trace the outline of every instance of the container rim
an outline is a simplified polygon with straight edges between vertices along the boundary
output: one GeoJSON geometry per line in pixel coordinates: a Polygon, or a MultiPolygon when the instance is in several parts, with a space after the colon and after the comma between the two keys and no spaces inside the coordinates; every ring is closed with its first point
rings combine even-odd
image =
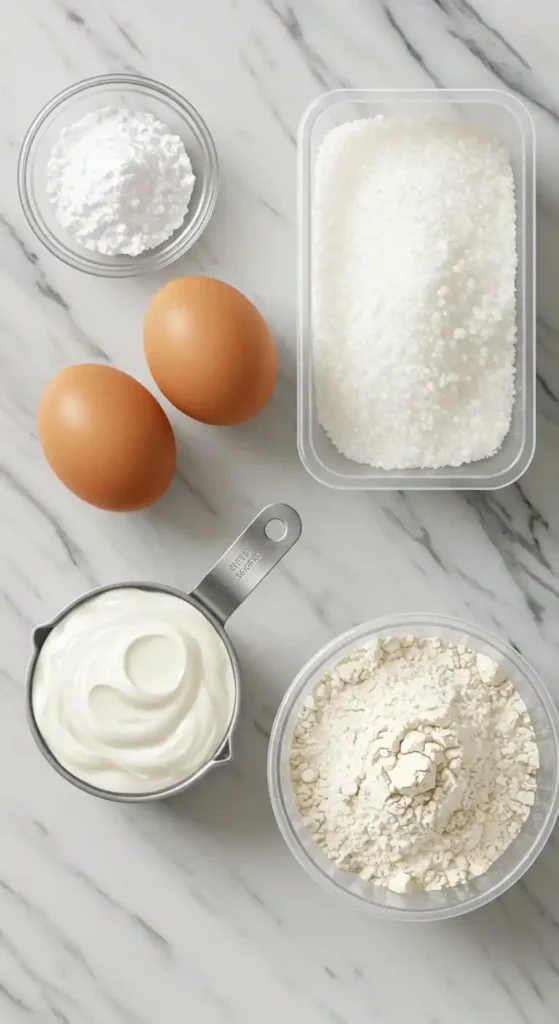
{"type": "Polygon", "coordinates": [[[535,143],[535,123],[526,103],[509,90],[490,87],[439,87],[433,86],[417,88],[412,87],[378,88],[345,88],[341,87],[325,91],[309,103],[300,119],[297,132],[298,138],[303,136],[307,130],[307,122],[315,117],[334,101],[365,102],[373,96],[388,97],[393,96],[423,99],[437,96],[442,102],[452,102],[455,97],[471,97],[473,102],[486,103],[490,97],[494,97],[494,102],[524,117],[531,130],[533,140],[535,143]]]}

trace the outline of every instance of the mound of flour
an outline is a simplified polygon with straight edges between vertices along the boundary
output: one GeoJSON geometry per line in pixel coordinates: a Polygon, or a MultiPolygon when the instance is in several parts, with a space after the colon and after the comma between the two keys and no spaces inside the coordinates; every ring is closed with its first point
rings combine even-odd
{"type": "Polygon", "coordinates": [[[292,736],[291,773],[296,803],[314,840],[340,868],[360,875],[365,880],[400,892],[438,889],[458,885],[485,872],[518,834],[534,803],[539,753],[526,706],[498,664],[483,654],[436,639],[408,638],[379,640],[347,657],[322,678],[305,700],[292,736]]]}
{"type": "Polygon", "coordinates": [[[313,353],[319,420],[337,448],[351,460],[386,469],[456,466],[493,455],[500,447],[510,427],[514,390],[516,240],[514,182],[508,155],[499,141],[462,122],[379,117],[346,123],[328,132],[317,155],[313,233],[313,353]]]}

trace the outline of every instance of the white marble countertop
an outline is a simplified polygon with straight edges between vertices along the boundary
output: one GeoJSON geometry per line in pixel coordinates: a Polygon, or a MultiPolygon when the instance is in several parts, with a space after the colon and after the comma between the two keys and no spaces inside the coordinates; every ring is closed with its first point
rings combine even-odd
{"type": "Polygon", "coordinates": [[[559,6],[552,0],[344,0],[20,0],[4,5],[1,42],[0,341],[0,695],[0,1020],[9,1024],[161,1024],[282,1023],[311,1024],[480,1024],[551,1024],[559,1019],[559,845],[553,839],[524,880],[497,902],[473,915],[437,926],[387,925],[339,905],[310,881],[287,852],[272,818],[265,777],[267,738],[280,697],[302,662],[329,637],[367,617],[399,610],[436,610],[471,618],[513,640],[558,693],[559,471],[559,188],[559,6]],[[534,464],[520,484],[495,494],[336,494],[313,482],[298,462],[295,438],[295,131],[304,108],[320,91],[340,86],[504,86],[529,100],[539,139],[539,442],[534,464]],[[118,579],[147,577],[188,589],[259,508],[276,499],[295,504],[305,522],[303,539],[234,619],[230,629],[242,661],[244,705],[232,763],[171,804],[124,808],[95,800],[69,786],[44,763],[26,730],[22,697],[30,628],[88,587],[118,579]],[[40,391],[51,373],[71,362],[103,358],[149,381],[141,350],[141,321],[147,300],[164,278],[195,271],[224,277],[253,297],[273,327],[280,351],[280,383],[271,405],[257,420],[234,430],[205,429],[173,415],[180,442],[180,475],[168,496],[148,513],[118,517],[86,507],[64,490],[44,464],[36,437],[35,414],[40,391]],[[189,257],[159,277],[113,282],[85,277],[55,261],[34,239],[19,207],[14,178],[19,145],[30,118],[52,94],[87,74],[132,70],[164,80],[195,102],[213,131],[222,166],[222,190],[212,223],[189,257]]]}

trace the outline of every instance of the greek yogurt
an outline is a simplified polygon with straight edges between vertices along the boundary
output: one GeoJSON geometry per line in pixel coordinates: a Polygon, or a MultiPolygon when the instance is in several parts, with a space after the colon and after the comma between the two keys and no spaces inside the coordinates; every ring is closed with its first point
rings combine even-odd
{"type": "Polygon", "coordinates": [[[223,640],[207,618],[191,604],[171,594],[129,587],[110,590],[77,606],[52,629],[39,654],[33,675],[32,702],[36,724],[55,759],[76,777],[96,787],[117,793],[142,793],[156,791],[185,780],[213,756],[225,738],[232,719],[235,702],[235,679],[232,663],[223,640]]]}

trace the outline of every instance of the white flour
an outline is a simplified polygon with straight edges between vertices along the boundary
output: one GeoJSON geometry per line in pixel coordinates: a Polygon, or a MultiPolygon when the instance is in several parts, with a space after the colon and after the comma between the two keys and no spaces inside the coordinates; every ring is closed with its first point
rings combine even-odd
{"type": "Polygon", "coordinates": [[[485,872],[518,834],[534,802],[539,755],[533,728],[525,704],[497,664],[486,656],[440,640],[411,638],[379,640],[344,659],[315,686],[312,696],[306,698],[294,731],[291,752],[291,771],[296,802],[315,841],[340,868],[359,874],[363,879],[399,892],[452,887],[485,872]]]}
{"type": "Polygon", "coordinates": [[[151,114],[107,107],[89,114],[63,130],[52,149],[47,166],[47,190],[57,218],[63,228],[88,250],[111,256],[119,254],[137,255],[164,242],[183,223],[195,182],[191,164],[181,139],[151,114]]]}
{"type": "Polygon", "coordinates": [[[343,124],[327,133],[318,153],[313,218],[313,350],[318,416],[337,449],[354,461],[386,469],[457,466],[492,455],[501,446],[510,426],[514,392],[515,298],[516,251],[514,181],[507,152],[498,140],[459,121],[378,117],[343,124]]]}

